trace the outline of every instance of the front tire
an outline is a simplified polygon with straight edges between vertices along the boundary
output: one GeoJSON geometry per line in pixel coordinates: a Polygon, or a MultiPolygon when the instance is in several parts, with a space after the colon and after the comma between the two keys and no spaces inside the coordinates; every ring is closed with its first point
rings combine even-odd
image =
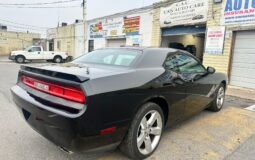
{"type": "Polygon", "coordinates": [[[131,158],[134,159],[143,159],[149,157],[156,149],[160,141],[162,133],[164,126],[164,115],[162,110],[157,104],[149,102],[145,104],[139,109],[134,118],[128,131],[128,132],[120,146],[121,151],[126,155],[131,158]]]}
{"type": "Polygon", "coordinates": [[[62,61],[62,57],[58,56],[54,57],[53,61],[56,63],[61,63],[62,61]]]}
{"type": "Polygon", "coordinates": [[[225,98],[225,88],[224,84],[220,84],[220,85],[216,91],[216,96],[211,105],[208,109],[209,110],[215,112],[217,112],[221,110],[223,106],[225,98]]]}

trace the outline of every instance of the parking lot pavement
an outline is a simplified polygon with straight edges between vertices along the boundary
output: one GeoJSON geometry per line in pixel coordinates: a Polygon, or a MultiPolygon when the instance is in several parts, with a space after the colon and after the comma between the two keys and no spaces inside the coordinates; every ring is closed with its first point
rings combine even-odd
{"type": "MultiPolygon", "coordinates": [[[[255,139],[255,113],[242,108],[255,104],[255,101],[243,99],[236,97],[227,96],[224,108],[221,112],[215,113],[204,111],[196,116],[170,129],[166,129],[163,135],[162,140],[158,148],[155,152],[149,159],[154,160],[160,159],[173,160],[183,160],[189,159],[199,160],[197,159],[216,160],[225,159],[229,160],[236,159],[254,159],[255,155],[254,151],[255,139]]],[[[35,132],[28,126],[20,115],[12,102],[9,90],[16,82],[19,65],[14,63],[0,64],[0,115],[0,159],[15,160],[46,160],[85,160],[89,159],[112,160],[127,159],[118,150],[105,153],[89,154],[76,154],[68,155],[61,151],[53,144],[35,132]]]]}

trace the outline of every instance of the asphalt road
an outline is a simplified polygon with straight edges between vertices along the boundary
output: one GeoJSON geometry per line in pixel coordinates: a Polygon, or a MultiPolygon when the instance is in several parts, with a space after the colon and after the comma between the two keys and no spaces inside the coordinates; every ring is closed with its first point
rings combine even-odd
{"type": "MultiPolygon", "coordinates": [[[[157,150],[149,159],[159,159],[174,160],[178,159],[182,160],[189,159],[210,159],[214,160],[223,159],[254,159],[255,155],[253,146],[255,145],[255,112],[244,110],[243,108],[255,104],[255,101],[240,99],[241,98],[227,96],[224,108],[220,113],[212,113],[208,111],[204,111],[196,116],[170,129],[166,129],[163,135],[162,140],[157,150]]],[[[127,159],[118,150],[104,153],[98,153],[93,155],[81,154],[76,154],[68,155],[53,144],[38,134],[27,125],[13,103],[10,94],[10,87],[14,85],[16,81],[19,65],[14,63],[4,62],[0,63],[0,160],[54,160],[65,160],[110,159],[127,159]]]]}

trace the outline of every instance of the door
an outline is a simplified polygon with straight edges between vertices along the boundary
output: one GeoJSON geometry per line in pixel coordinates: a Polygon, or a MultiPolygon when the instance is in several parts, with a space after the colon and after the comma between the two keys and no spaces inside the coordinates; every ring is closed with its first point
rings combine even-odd
{"type": "Polygon", "coordinates": [[[127,45],[126,44],[126,39],[124,38],[120,39],[108,39],[107,42],[107,47],[119,47],[127,45]]]}
{"type": "Polygon", "coordinates": [[[162,75],[157,79],[156,78],[157,84],[163,85],[162,86],[161,90],[160,88],[160,93],[163,93],[169,104],[171,104],[169,110],[168,123],[169,125],[173,125],[175,123],[184,119],[185,108],[186,98],[186,87],[182,80],[180,78],[178,72],[178,66],[177,59],[174,55],[170,54],[166,59],[163,65],[165,69],[166,70],[164,74],[162,75]]]}
{"type": "Polygon", "coordinates": [[[205,68],[197,59],[190,55],[185,53],[179,53],[175,55],[176,60],[177,58],[178,72],[179,76],[182,81],[182,82],[185,87],[186,95],[185,106],[185,110],[184,117],[188,117],[204,109],[212,100],[213,99],[209,96],[212,88],[213,88],[213,84],[209,84],[208,77],[207,71],[205,68]]]}
{"type": "Polygon", "coordinates": [[[94,40],[89,40],[89,42],[88,46],[89,44],[88,48],[88,52],[90,52],[94,50],[94,40]]]}
{"type": "Polygon", "coordinates": [[[43,53],[41,47],[30,47],[32,48],[28,49],[28,51],[25,56],[26,56],[26,58],[30,60],[37,59],[43,59],[43,53]]]}
{"type": "Polygon", "coordinates": [[[248,88],[255,89],[255,31],[244,31],[240,32],[237,32],[236,37],[232,62],[232,68],[230,78],[230,84],[235,86],[244,87],[248,88]]]}

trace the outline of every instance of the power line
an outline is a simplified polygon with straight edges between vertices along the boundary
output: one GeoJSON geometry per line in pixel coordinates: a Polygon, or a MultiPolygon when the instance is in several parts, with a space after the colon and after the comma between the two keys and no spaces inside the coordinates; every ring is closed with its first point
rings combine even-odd
{"type": "Polygon", "coordinates": [[[68,3],[73,2],[80,1],[82,0],[66,0],[64,1],[57,1],[51,2],[37,3],[0,3],[0,5],[17,6],[32,5],[44,5],[53,4],[68,3]]]}
{"type": "Polygon", "coordinates": [[[35,6],[30,6],[32,7],[28,6],[23,6],[25,7],[21,6],[6,6],[0,5],[1,8],[35,8],[36,9],[41,8],[45,8],[49,9],[50,8],[54,9],[59,8],[79,8],[82,6],[53,6],[41,7],[37,6],[39,7],[35,6]]]}
{"type": "Polygon", "coordinates": [[[45,29],[49,29],[51,27],[48,27],[36,26],[32,25],[24,24],[11,21],[3,19],[0,19],[0,21],[1,21],[13,24],[25,26],[32,27],[45,29]]]}
{"type": "Polygon", "coordinates": [[[8,27],[9,26],[15,28],[29,30],[41,31],[45,31],[48,29],[38,29],[27,27],[25,27],[13,25],[7,24],[9,25],[1,23],[3,25],[7,26],[8,27]]]}

